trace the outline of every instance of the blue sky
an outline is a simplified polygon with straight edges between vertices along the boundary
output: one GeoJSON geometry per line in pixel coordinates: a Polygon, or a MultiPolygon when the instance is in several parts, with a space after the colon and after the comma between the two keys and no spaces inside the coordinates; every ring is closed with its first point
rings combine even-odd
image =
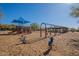
{"type": "Polygon", "coordinates": [[[28,3],[24,4],[19,4],[15,3],[17,4],[0,4],[0,8],[1,8],[4,14],[3,19],[2,17],[1,23],[7,24],[11,24],[11,21],[14,19],[19,19],[17,18],[22,17],[26,20],[30,21],[31,23],[35,23],[35,22],[40,24],[41,23],[43,22],[52,24],[64,26],[69,27],[78,27],[79,25],[77,22],[78,19],[70,16],[70,12],[71,10],[72,4],[59,4],[57,3],[53,4],[55,3],[49,4],[26,4],[28,3]]]}

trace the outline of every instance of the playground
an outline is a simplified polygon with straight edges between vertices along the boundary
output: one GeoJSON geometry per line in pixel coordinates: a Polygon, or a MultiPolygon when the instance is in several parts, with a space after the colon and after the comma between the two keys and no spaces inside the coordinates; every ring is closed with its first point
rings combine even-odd
{"type": "MultiPolygon", "coordinates": [[[[32,34],[26,35],[26,36],[28,40],[27,39],[28,43],[26,44],[19,44],[19,39],[20,35],[0,35],[0,55],[16,55],[14,56],[20,55],[27,56],[25,55],[30,56],[36,56],[34,55],[39,56],[43,56],[44,53],[47,53],[45,55],[53,56],[53,55],[57,56],[62,55],[79,55],[78,50],[78,46],[77,45],[78,41],[76,40],[79,40],[78,37],[79,33],[75,32],[74,33],[70,32],[64,34],[58,35],[54,37],[55,41],[54,39],[54,45],[52,45],[52,49],[50,50],[48,50],[48,44],[47,46],[48,42],[47,44],[47,38],[41,39],[40,40],[40,36],[39,31],[35,31],[37,32],[32,32],[32,34]]],[[[44,35],[44,32],[43,33],[44,35]]]]}
{"type": "Polygon", "coordinates": [[[59,56],[64,55],[62,56],[66,55],[64,56],[71,55],[79,55],[78,50],[78,44],[77,44],[79,39],[78,38],[79,33],[77,32],[72,33],[74,32],[69,32],[68,33],[67,28],[55,25],[43,23],[41,23],[40,30],[41,31],[33,31],[29,34],[26,34],[23,32],[25,36],[27,39],[27,43],[25,44],[20,44],[20,40],[19,39],[22,34],[21,34],[22,32],[18,34],[14,35],[13,34],[5,35],[1,35],[1,34],[5,34],[3,33],[7,34],[10,32],[8,31],[2,31],[1,30],[0,37],[0,55],[8,55],[13,56],[11,55],[15,56],[19,56],[17,55],[21,56],[19,55],[24,56],[57,56],[61,55],[59,56]],[[48,37],[50,37],[50,36],[54,37],[54,45],[53,43],[52,48],[48,49],[48,37]],[[42,24],[46,25],[45,26],[45,27],[42,31],[42,24]],[[47,25],[50,25],[54,27],[47,28],[47,25]],[[51,30],[52,28],[52,32],[51,30]],[[66,32],[63,32],[64,31],[66,32]]]}
{"type": "MultiPolygon", "coordinates": [[[[38,4],[19,4],[15,3],[11,4],[7,4],[3,3],[5,4],[0,4],[1,8],[0,9],[0,56],[79,56],[79,30],[78,26],[79,26],[77,23],[74,23],[78,20],[75,20],[76,17],[79,17],[79,8],[70,8],[70,5],[62,4],[40,4],[42,5],[38,4]],[[74,18],[70,16],[74,16],[75,18],[74,18]]],[[[78,22],[79,24],[79,21],[78,22]]]]}
{"type": "Polygon", "coordinates": [[[26,23],[30,23],[29,21],[25,21],[21,16],[19,19],[15,19],[11,22],[13,23],[17,23],[18,25],[13,27],[15,28],[12,30],[10,30],[0,31],[0,55],[18,56],[22,55],[20,56],[57,56],[61,55],[59,56],[64,55],[62,56],[67,55],[79,55],[78,50],[78,37],[79,33],[77,32],[70,32],[68,27],[61,26],[52,24],[45,23],[41,23],[40,26],[40,28],[38,29],[34,29],[34,31],[31,25],[26,26],[22,26],[26,23]],[[50,46],[48,46],[48,39],[50,38],[53,37],[53,41],[54,40],[52,45],[50,46]],[[21,35],[22,36],[24,36],[26,44],[20,43],[21,42],[24,42],[23,39],[21,39],[21,35]],[[20,42],[20,39],[22,40],[20,42]]]}
{"type": "Polygon", "coordinates": [[[75,55],[79,55],[78,48],[79,50],[78,42],[79,44],[79,40],[78,38],[79,32],[73,32],[69,31],[69,28],[68,27],[56,25],[57,24],[43,23],[39,24],[39,27],[38,24],[34,23],[31,24],[30,21],[28,21],[21,17],[17,18],[19,19],[15,19],[10,22],[15,25],[7,25],[7,26],[3,24],[0,25],[0,55],[5,56],[13,56],[11,55],[16,56],[64,56],[75,55]],[[48,39],[52,38],[50,37],[54,38],[51,40],[53,40],[49,45],[49,41],[48,39]],[[28,24],[30,25],[27,25],[28,24]]]}

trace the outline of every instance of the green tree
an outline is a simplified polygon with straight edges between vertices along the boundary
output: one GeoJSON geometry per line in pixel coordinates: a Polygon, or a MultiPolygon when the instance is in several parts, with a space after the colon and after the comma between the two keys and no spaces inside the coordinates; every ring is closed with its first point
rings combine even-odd
{"type": "MultiPolygon", "coordinates": [[[[71,9],[70,15],[73,17],[78,18],[79,16],[79,4],[77,5],[78,4],[74,5],[71,9]]],[[[79,23],[79,20],[77,20],[77,23],[79,23]]],[[[71,30],[74,31],[74,29],[71,30]]]]}
{"type": "Polygon", "coordinates": [[[70,15],[77,18],[78,16],[79,18],[79,6],[75,6],[71,8],[71,11],[70,15]]]}
{"type": "Polygon", "coordinates": [[[34,30],[34,31],[39,29],[39,24],[35,23],[32,23],[31,26],[32,30],[34,30]]]}

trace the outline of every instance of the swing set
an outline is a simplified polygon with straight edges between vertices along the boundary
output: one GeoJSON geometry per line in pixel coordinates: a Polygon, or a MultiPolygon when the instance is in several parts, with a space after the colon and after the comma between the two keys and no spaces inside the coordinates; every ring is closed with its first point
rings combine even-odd
{"type": "Polygon", "coordinates": [[[53,31],[54,35],[56,35],[56,33],[64,33],[68,32],[68,28],[66,27],[56,25],[45,23],[41,23],[40,28],[40,37],[42,37],[42,27],[44,24],[45,30],[44,28],[45,32],[45,38],[47,38],[48,32],[50,33],[50,37],[53,31]],[[51,27],[47,28],[47,26],[48,25],[51,27]],[[50,31],[48,31],[48,30],[49,30],[50,31]]]}

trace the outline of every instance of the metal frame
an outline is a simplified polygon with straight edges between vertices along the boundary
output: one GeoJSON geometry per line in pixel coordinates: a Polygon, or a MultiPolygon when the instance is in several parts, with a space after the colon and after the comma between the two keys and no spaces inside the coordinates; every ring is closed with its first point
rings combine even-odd
{"type": "MultiPolygon", "coordinates": [[[[51,29],[53,28],[51,27],[56,28],[58,28],[63,29],[61,28],[66,28],[68,27],[59,26],[52,24],[45,23],[41,23],[40,28],[40,37],[42,37],[42,27],[41,29],[42,25],[45,25],[45,37],[46,39],[48,34],[47,31],[47,25],[50,25],[50,28],[51,29]]],[[[50,30],[50,36],[51,34],[51,30],[50,30]]],[[[57,30],[55,29],[54,29],[55,31],[57,30]]],[[[56,34],[55,32],[54,34],[56,34]]],[[[61,33],[61,30],[60,31],[61,33]]]]}
{"type": "MultiPolygon", "coordinates": [[[[42,25],[45,25],[45,38],[47,38],[47,33],[48,35],[47,30],[47,25],[50,25],[50,29],[52,29],[52,25],[53,26],[55,25],[45,23],[41,23],[40,30],[40,37],[42,37],[42,28],[41,30],[42,25]]],[[[50,34],[51,36],[51,32],[50,30],[50,34]]]]}

